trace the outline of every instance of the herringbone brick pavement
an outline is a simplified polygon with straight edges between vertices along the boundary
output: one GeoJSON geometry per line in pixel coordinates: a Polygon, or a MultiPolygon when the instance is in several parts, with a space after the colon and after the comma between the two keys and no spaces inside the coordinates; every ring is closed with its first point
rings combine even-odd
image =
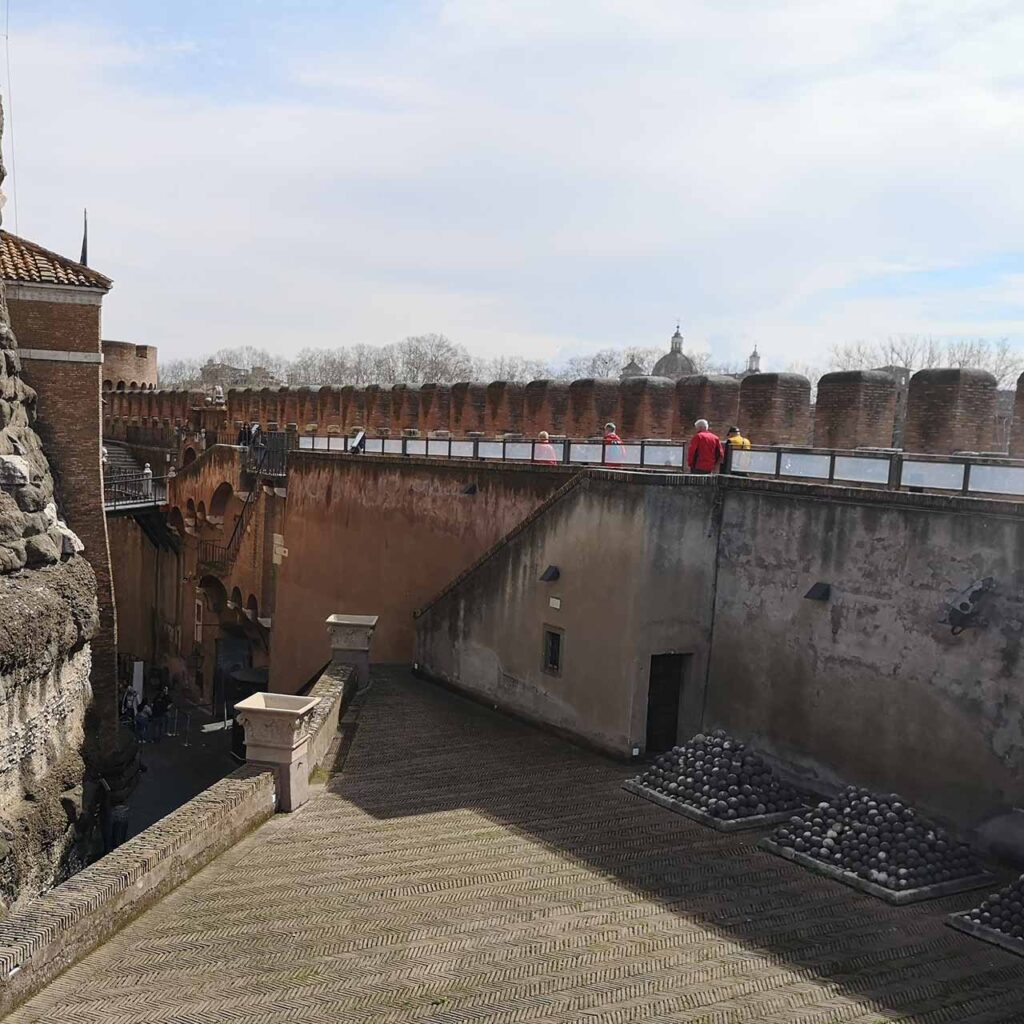
{"type": "Polygon", "coordinates": [[[875,1024],[888,1020],[925,1024],[1003,1024],[1024,1021],[1024,961],[942,926],[943,913],[970,904],[971,895],[905,908],[889,907],[755,849],[756,838],[717,834],[620,791],[624,768],[393,672],[376,678],[341,746],[344,768],[310,804],[292,816],[279,816],[231,850],[8,1018],[8,1024],[44,1021],[66,1024],[428,1022],[432,1024],[666,1021],[708,1024],[875,1024]]]}

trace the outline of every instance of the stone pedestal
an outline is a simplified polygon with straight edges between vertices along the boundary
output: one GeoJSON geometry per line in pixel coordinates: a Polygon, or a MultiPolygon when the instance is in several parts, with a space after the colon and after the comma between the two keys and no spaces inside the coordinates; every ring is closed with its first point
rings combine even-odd
{"type": "Polygon", "coordinates": [[[378,616],[333,614],[326,621],[332,649],[332,660],[335,664],[350,665],[354,667],[359,685],[366,685],[369,679],[370,651],[372,636],[378,621],[378,616]]]}
{"type": "Polygon", "coordinates": [[[320,698],[258,692],[236,704],[237,720],[245,728],[246,756],[248,763],[272,766],[276,771],[279,806],[282,811],[293,811],[308,800],[309,784],[308,746],[310,717],[320,698]]]}

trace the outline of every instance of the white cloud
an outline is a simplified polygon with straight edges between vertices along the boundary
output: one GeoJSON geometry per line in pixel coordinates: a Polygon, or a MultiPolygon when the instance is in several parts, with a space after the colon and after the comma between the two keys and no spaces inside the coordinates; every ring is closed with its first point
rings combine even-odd
{"type": "Polygon", "coordinates": [[[1024,79],[1019,70],[1024,10],[1004,3],[937,0],[872,0],[853,6],[818,0],[730,3],[647,0],[446,0],[433,20],[356,51],[342,28],[283,55],[284,84],[268,74],[266,100],[245,102],[224,88],[170,88],[160,68],[202,54],[202,40],[148,44],[107,31],[60,25],[13,38],[21,232],[45,244],[75,252],[81,205],[90,206],[93,261],[117,280],[105,312],[109,334],[157,343],[170,356],[244,342],[276,347],[389,340],[411,332],[442,330],[484,355],[517,350],[531,357],[619,343],[659,343],[681,314],[689,337],[739,358],[754,340],[779,365],[848,338],[905,332],[1007,334],[1024,341],[1024,321],[1009,278],[880,298],[859,285],[887,274],[984,264],[1020,254],[1024,215],[1024,79]]]}

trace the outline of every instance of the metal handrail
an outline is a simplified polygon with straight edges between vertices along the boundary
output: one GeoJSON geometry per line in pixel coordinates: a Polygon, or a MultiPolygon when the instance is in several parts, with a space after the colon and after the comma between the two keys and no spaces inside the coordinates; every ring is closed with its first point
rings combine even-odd
{"type": "Polygon", "coordinates": [[[131,505],[162,505],[166,502],[167,490],[167,477],[155,477],[149,474],[126,472],[115,469],[109,469],[104,473],[103,482],[104,507],[110,509],[131,505]]]}
{"type": "MultiPolygon", "coordinates": [[[[1024,461],[987,453],[944,455],[920,454],[894,449],[826,449],[795,445],[768,446],[756,444],[749,449],[735,449],[726,444],[725,473],[894,490],[925,491],[1024,499],[1024,461]]],[[[368,454],[583,466],[602,466],[621,469],[686,473],[686,443],[667,440],[607,442],[600,438],[586,439],[557,438],[544,443],[536,439],[400,437],[381,436],[363,439],[360,450],[368,454]]],[[[339,435],[300,437],[299,449],[349,454],[354,439],[339,435]]]]}

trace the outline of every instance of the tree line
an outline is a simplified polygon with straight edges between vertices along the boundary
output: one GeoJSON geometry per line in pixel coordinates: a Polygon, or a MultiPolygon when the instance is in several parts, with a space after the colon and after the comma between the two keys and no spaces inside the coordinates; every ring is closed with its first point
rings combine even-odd
{"type": "MultiPolygon", "coordinates": [[[[667,352],[665,347],[609,347],[556,364],[509,354],[487,359],[473,356],[465,347],[440,334],[424,334],[383,346],[360,344],[330,348],[304,348],[289,358],[252,346],[219,349],[208,360],[178,359],[159,364],[160,387],[201,387],[205,383],[217,383],[211,364],[224,364],[246,371],[262,366],[278,381],[292,385],[389,385],[502,380],[523,383],[538,379],[616,378],[631,359],[648,374],[658,359],[667,352]]],[[[921,335],[895,335],[877,342],[856,341],[832,346],[824,365],[789,363],[784,369],[806,375],[815,386],[822,373],[834,370],[904,367],[912,371],[937,367],[971,367],[991,371],[1002,388],[1013,388],[1024,367],[1024,355],[1006,339],[943,340],[921,335]]],[[[744,364],[721,364],[705,352],[687,352],[699,373],[739,373],[744,364]]]]}

